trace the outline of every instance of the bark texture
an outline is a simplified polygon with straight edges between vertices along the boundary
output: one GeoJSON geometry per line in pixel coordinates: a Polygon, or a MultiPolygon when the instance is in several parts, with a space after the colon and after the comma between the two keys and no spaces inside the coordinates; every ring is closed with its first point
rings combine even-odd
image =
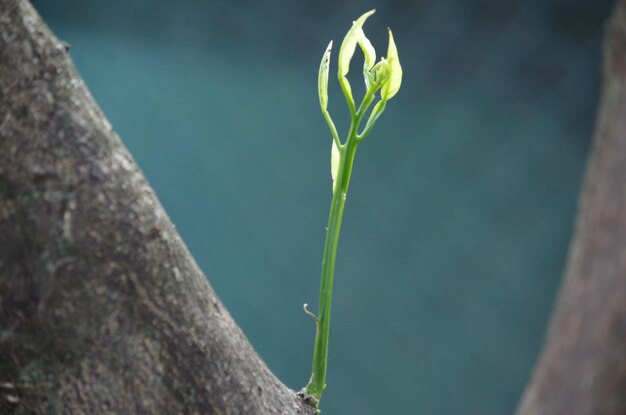
{"type": "Polygon", "coordinates": [[[606,31],[604,55],[603,88],[592,152],[581,197],[574,239],[571,246],[565,276],[542,354],[517,412],[518,415],[564,414],[571,415],[626,415],[626,0],[617,1],[612,19],[606,31]]]}
{"type": "Polygon", "coordinates": [[[315,411],[273,376],[226,311],[190,255],[138,167],[90,95],[71,62],[66,46],[53,36],[26,0],[0,0],[0,414],[309,414],[315,411]]]}

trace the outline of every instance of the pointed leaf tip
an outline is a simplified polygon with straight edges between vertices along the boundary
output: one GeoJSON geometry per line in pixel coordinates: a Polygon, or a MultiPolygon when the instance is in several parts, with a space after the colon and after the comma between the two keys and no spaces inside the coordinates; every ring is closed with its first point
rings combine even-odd
{"type": "Polygon", "coordinates": [[[402,82],[402,70],[397,50],[391,29],[388,27],[389,38],[389,42],[387,56],[387,60],[389,64],[389,79],[386,81],[381,90],[381,98],[386,101],[392,98],[398,91],[402,82]]]}
{"type": "Polygon", "coordinates": [[[374,49],[369,41],[365,36],[362,27],[368,17],[375,13],[375,9],[373,9],[359,17],[352,25],[345,37],[340,48],[338,60],[339,76],[344,77],[349,73],[349,65],[355,51],[357,43],[361,46],[365,56],[366,64],[372,66],[375,60],[375,53],[374,49]]]}
{"type": "Polygon", "coordinates": [[[333,41],[331,40],[326,49],[323,55],[320,65],[318,79],[318,91],[320,103],[323,112],[325,112],[327,108],[328,102],[328,82],[330,59],[331,52],[333,41]]]}

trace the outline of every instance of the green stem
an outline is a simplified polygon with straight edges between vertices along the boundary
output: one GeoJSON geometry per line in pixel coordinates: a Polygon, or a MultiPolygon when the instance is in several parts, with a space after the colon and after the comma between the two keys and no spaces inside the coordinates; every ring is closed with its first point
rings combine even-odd
{"type": "Polygon", "coordinates": [[[306,392],[317,400],[319,400],[325,388],[325,380],[326,376],[332,290],[335,262],[343,214],[350,177],[350,171],[352,166],[357,145],[356,140],[349,140],[340,150],[341,158],[335,190],[332,199],[322,264],[322,276],[321,280],[319,309],[316,326],[316,335],[314,348],[312,374],[309,383],[306,387],[306,392]]]}
{"type": "Polygon", "coordinates": [[[322,264],[322,270],[320,292],[319,309],[316,321],[316,334],[313,358],[312,375],[304,391],[318,403],[326,386],[325,382],[327,366],[332,291],[335,263],[342,220],[351,174],[354,158],[358,144],[357,135],[358,127],[363,117],[373,100],[374,88],[367,92],[361,105],[353,116],[350,130],[346,141],[344,145],[339,146],[340,158],[338,172],[332,198],[322,264]]]}

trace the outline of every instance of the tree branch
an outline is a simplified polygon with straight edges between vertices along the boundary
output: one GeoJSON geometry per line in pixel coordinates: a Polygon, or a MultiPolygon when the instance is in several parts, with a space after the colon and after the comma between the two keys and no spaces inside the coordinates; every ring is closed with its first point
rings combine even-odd
{"type": "Polygon", "coordinates": [[[156,197],[123,144],[93,100],[69,58],[65,45],[53,36],[26,0],[0,0],[0,412],[22,414],[90,414],[95,413],[134,414],[311,414],[314,410],[273,376],[228,314],[187,250],[156,197]]]}
{"type": "Polygon", "coordinates": [[[571,247],[565,275],[543,352],[517,412],[518,415],[563,414],[626,415],[626,83],[626,0],[618,2],[605,37],[603,87],[593,148],[581,198],[575,234],[571,247]]]}

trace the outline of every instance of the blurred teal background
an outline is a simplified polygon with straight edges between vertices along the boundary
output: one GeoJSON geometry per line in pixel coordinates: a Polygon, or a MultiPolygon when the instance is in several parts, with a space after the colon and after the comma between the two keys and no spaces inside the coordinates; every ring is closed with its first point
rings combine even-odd
{"type": "MultiPolygon", "coordinates": [[[[302,311],[302,303],[317,304],[322,247],[331,194],[330,135],[319,111],[316,85],[319,60],[330,38],[340,43],[352,20],[371,8],[379,9],[364,27],[381,56],[386,53],[386,26],[392,26],[404,71],[404,85],[358,153],[345,216],[336,272],[327,392],[322,403],[323,414],[418,414],[439,415],[512,413],[529,377],[562,271],[594,120],[600,74],[601,35],[611,1],[583,0],[299,1],[40,0],[33,2],[57,35],[71,45],[71,54],[92,92],[140,165],[211,283],[267,364],[289,386],[299,390],[309,378],[315,325],[302,311]]],[[[337,83],[331,82],[331,113],[344,133],[347,117],[337,83]]],[[[356,92],[361,79],[357,72],[351,83],[356,92]]]]}

